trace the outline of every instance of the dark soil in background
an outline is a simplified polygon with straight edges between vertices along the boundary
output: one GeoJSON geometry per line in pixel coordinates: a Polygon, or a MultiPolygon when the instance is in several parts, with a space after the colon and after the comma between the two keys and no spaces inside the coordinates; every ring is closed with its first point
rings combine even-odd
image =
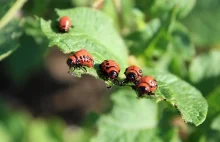
{"type": "Polygon", "coordinates": [[[16,110],[23,109],[23,108],[28,110],[36,117],[48,117],[52,116],[57,115],[63,118],[66,122],[70,124],[72,123],[76,124],[81,122],[84,118],[87,113],[94,111],[98,113],[102,112],[106,106],[108,95],[107,95],[111,90],[107,89],[103,81],[87,75],[80,78],[74,77],[67,73],[68,72],[68,68],[66,64],[66,60],[68,56],[63,54],[55,48],[52,48],[49,53],[44,62],[43,68],[36,72],[31,73],[24,85],[16,85],[13,83],[8,75],[3,63],[1,63],[5,61],[0,62],[0,97],[4,99],[8,103],[13,106],[16,110]]]}

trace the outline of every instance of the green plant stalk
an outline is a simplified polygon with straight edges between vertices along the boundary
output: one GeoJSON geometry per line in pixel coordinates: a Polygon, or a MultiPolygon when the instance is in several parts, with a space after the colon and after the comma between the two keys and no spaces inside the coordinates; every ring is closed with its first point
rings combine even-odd
{"type": "Polygon", "coordinates": [[[27,0],[17,0],[13,5],[7,12],[0,21],[0,29],[4,27],[14,16],[14,15],[17,11],[21,9],[21,8],[27,0]]]}
{"type": "Polygon", "coordinates": [[[150,55],[153,51],[155,49],[154,45],[157,41],[158,43],[158,38],[164,30],[167,31],[167,36],[169,36],[172,32],[172,28],[176,19],[177,9],[175,6],[170,12],[170,15],[167,20],[169,21],[168,23],[170,24],[167,24],[167,21],[161,21],[162,24],[161,27],[156,34],[151,40],[149,44],[148,43],[148,48],[145,49],[145,55],[146,57],[150,57],[152,55],[150,55]]]}

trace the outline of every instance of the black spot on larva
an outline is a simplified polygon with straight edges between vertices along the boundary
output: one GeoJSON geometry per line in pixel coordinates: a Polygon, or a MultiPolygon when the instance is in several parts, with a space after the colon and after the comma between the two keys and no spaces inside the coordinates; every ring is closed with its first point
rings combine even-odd
{"type": "Polygon", "coordinates": [[[109,62],[107,62],[106,64],[108,67],[109,63],[109,62]]]}
{"type": "Polygon", "coordinates": [[[139,73],[142,73],[142,70],[139,70],[139,73]]]}
{"type": "Polygon", "coordinates": [[[106,71],[107,70],[111,67],[105,67],[106,71]]]}
{"type": "Polygon", "coordinates": [[[82,59],[82,56],[80,56],[80,59],[82,59]]]}
{"type": "Polygon", "coordinates": [[[83,58],[86,58],[85,54],[84,56],[83,54],[83,58]]]}

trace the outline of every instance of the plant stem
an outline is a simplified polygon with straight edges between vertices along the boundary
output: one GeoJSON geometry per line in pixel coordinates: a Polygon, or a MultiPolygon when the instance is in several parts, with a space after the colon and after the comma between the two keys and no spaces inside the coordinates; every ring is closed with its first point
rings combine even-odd
{"type": "Polygon", "coordinates": [[[27,0],[17,0],[13,5],[7,12],[0,21],[0,29],[4,27],[14,16],[17,11],[20,10],[23,5],[27,0]]]}
{"type": "Polygon", "coordinates": [[[93,8],[97,9],[101,9],[104,3],[104,0],[98,0],[94,2],[92,6],[93,8]]]}

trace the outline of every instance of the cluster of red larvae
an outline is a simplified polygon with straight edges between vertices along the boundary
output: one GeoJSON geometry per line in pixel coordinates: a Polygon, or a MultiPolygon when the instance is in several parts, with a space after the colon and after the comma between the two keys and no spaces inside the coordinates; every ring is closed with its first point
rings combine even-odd
{"type": "MultiPolygon", "coordinates": [[[[157,88],[157,83],[155,79],[151,76],[143,76],[143,74],[142,70],[138,67],[133,65],[128,67],[125,71],[124,73],[126,77],[123,81],[118,81],[117,78],[120,72],[120,67],[118,63],[113,60],[104,60],[99,66],[99,75],[105,80],[112,80],[114,84],[119,84],[117,85],[123,86],[129,83],[133,83],[134,85],[130,86],[138,93],[138,97],[142,97],[144,94],[151,95],[157,88]]],[[[70,68],[78,69],[82,69],[86,70],[85,66],[91,68],[94,66],[94,60],[91,54],[84,49],[82,49],[76,52],[68,58],[67,63],[70,68]]],[[[61,32],[68,32],[68,31],[71,26],[71,21],[69,17],[65,16],[64,16],[60,18],[59,23],[59,27],[61,32]]]]}
{"type": "MultiPolygon", "coordinates": [[[[132,88],[138,93],[138,97],[143,97],[144,94],[151,95],[152,95],[155,90],[156,92],[157,87],[157,83],[155,79],[151,76],[143,76],[143,74],[142,70],[138,67],[133,65],[128,67],[125,71],[124,73],[126,77],[125,79],[121,81],[117,80],[117,78],[120,72],[120,67],[118,63],[113,60],[104,60],[99,66],[99,75],[105,80],[109,80],[113,81],[113,83],[118,85],[123,86],[129,83],[133,83],[132,88]]],[[[76,52],[67,59],[67,64],[70,68],[79,69],[84,69],[86,72],[86,67],[92,68],[94,65],[94,60],[92,56],[89,52],[84,49],[82,49],[76,52]]]]}

